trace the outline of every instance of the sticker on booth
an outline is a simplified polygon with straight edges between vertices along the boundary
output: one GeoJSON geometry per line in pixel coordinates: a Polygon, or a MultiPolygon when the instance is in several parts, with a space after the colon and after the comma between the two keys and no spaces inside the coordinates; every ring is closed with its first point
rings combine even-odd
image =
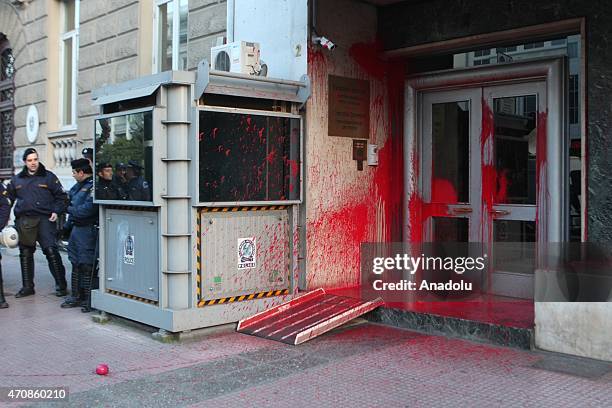
{"type": "Polygon", "coordinates": [[[126,238],[124,243],[123,260],[124,263],[129,265],[133,265],[135,264],[134,241],[134,235],[128,235],[126,238]]]}
{"type": "Polygon", "coordinates": [[[238,265],[238,269],[251,269],[256,267],[256,241],[254,237],[248,238],[239,238],[237,244],[238,265]]]}

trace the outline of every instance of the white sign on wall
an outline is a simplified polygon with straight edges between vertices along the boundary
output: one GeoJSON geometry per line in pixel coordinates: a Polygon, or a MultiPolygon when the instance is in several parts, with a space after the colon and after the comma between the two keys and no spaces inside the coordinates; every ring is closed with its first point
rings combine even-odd
{"type": "Polygon", "coordinates": [[[228,42],[237,41],[248,41],[260,43],[261,59],[267,66],[267,77],[274,78],[299,81],[303,75],[307,75],[307,65],[308,5],[307,0],[236,0],[228,2],[228,42]]]}
{"type": "Polygon", "coordinates": [[[26,134],[27,138],[30,143],[34,143],[37,139],[39,128],[39,118],[37,109],[35,105],[30,105],[27,112],[26,117],[26,134]]]}
{"type": "Polygon", "coordinates": [[[251,237],[247,238],[239,238],[237,242],[237,263],[238,269],[251,269],[256,267],[256,256],[257,254],[255,237],[251,237]]]}
{"type": "Polygon", "coordinates": [[[134,239],[134,235],[128,235],[126,238],[124,243],[123,260],[124,263],[130,265],[134,265],[135,263],[134,239]]]}

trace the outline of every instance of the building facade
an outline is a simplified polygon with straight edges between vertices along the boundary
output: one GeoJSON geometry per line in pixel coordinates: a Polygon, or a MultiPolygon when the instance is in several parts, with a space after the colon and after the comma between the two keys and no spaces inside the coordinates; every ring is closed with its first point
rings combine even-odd
{"type": "MultiPolygon", "coordinates": [[[[328,1],[164,0],[65,0],[0,1],[0,50],[2,54],[0,173],[7,175],[21,167],[21,153],[29,145],[39,148],[43,162],[57,173],[67,188],[71,183],[69,162],[92,144],[94,119],[101,111],[92,102],[92,90],[168,70],[194,71],[201,60],[210,57],[211,47],[235,40],[259,42],[270,77],[295,81],[308,74],[312,94],[299,113],[304,120],[303,173],[303,201],[300,206],[300,289],[347,288],[360,285],[360,244],[367,242],[426,242],[430,241],[547,243],[576,241],[610,243],[612,216],[612,163],[607,147],[610,141],[610,54],[607,36],[610,12],[605,1],[456,1],[332,0],[328,1]],[[38,132],[28,128],[33,105],[38,113],[38,132]],[[367,146],[375,152],[369,160],[357,148],[367,146]]],[[[494,294],[527,299],[535,313],[536,345],[546,349],[610,360],[612,331],[610,303],[533,303],[534,276],[516,273],[497,276],[494,294]]]]}

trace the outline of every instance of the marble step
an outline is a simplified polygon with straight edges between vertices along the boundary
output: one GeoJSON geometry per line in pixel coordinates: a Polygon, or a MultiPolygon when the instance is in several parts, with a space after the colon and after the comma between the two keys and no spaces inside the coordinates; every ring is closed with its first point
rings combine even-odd
{"type": "Polygon", "coordinates": [[[500,323],[477,321],[458,317],[438,315],[431,313],[413,311],[390,307],[380,307],[365,315],[364,318],[372,322],[413,330],[430,334],[442,335],[498,345],[524,349],[532,349],[533,329],[526,327],[514,327],[510,325],[500,323]]]}

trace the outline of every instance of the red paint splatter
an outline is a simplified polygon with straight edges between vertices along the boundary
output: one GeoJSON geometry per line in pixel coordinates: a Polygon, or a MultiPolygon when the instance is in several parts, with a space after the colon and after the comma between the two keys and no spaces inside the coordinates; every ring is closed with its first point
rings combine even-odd
{"type": "Polygon", "coordinates": [[[458,196],[456,190],[453,185],[449,180],[443,179],[434,179],[432,182],[432,202],[439,203],[454,204],[458,202],[458,196]]]}
{"type": "MultiPolygon", "coordinates": [[[[547,177],[547,117],[548,111],[538,113],[537,121],[536,144],[536,195],[537,199],[536,206],[536,225],[540,225],[540,221],[545,227],[547,224],[546,220],[541,219],[542,215],[547,213],[545,209],[549,201],[550,195],[548,190],[547,177]],[[540,214],[540,209],[544,210],[540,214]]],[[[541,231],[541,228],[536,228],[536,240],[542,238],[546,239],[546,231],[541,231]],[[544,237],[539,236],[540,232],[544,232],[544,237]]]]}
{"type": "Polygon", "coordinates": [[[390,71],[391,65],[385,61],[383,61],[380,57],[384,49],[381,41],[377,41],[373,43],[357,43],[352,45],[349,50],[349,56],[353,58],[366,73],[376,79],[382,80],[386,79],[386,74],[390,71]]]}
{"type": "Polygon", "coordinates": [[[330,281],[340,281],[345,278],[345,284],[354,284],[360,281],[360,244],[369,241],[368,226],[367,220],[372,219],[371,207],[362,203],[327,213],[315,221],[308,224],[307,229],[307,238],[309,242],[317,242],[318,252],[325,254],[326,259],[341,262],[344,270],[352,272],[352,276],[336,277],[330,277],[330,281]]]}
{"type": "Polygon", "coordinates": [[[277,155],[277,153],[275,149],[272,149],[268,155],[267,155],[265,159],[269,164],[273,164],[275,159],[277,155]]]}
{"type": "Polygon", "coordinates": [[[298,164],[296,160],[287,160],[287,161],[289,165],[291,177],[295,177],[297,176],[299,172],[299,168],[298,164]]]}
{"type": "MultiPolygon", "coordinates": [[[[317,252],[308,254],[316,263],[320,263],[322,276],[314,277],[319,268],[311,266],[308,277],[308,284],[314,281],[316,286],[348,286],[359,284],[359,252],[361,243],[377,240],[388,241],[402,241],[402,210],[404,186],[403,177],[403,144],[404,68],[403,63],[389,63],[380,59],[381,43],[370,44],[356,44],[350,48],[349,54],[357,63],[360,69],[359,76],[368,76],[376,80],[372,89],[384,89],[380,95],[373,98],[371,108],[370,140],[379,144],[379,165],[365,173],[368,184],[351,185],[339,192],[341,208],[330,211],[322,206],[318,210],[319,215],[307,222],[307,241],[316,243],[317,252]],[[324,268],[330,262],[343,267],[337,276],[328,276],[330,268],[324,268]],[[379,140],[381,130],[385,134],[384,143],[379,140]]],[[[337,73],[332,61],[320,50],[309,48],[309,75],[313,82],[313,93],[310,106],[327,106],[327,74],[337,73]]],[[[307,170],[311,185],[337,185],[338,183],[314,157],[307,170]]],[[[292,174],[297,174],[297,164],[291,170],[292,174]]]]}

